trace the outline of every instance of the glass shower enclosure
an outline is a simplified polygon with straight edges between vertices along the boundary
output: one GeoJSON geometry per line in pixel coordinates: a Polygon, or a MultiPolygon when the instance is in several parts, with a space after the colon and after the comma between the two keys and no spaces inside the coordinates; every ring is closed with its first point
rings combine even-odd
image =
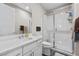
{"type": "MultiPolygon", "coordinates": [[[[43,41],[49,42],[52,46],[52,47],[65,52],[72,53],[73,53],[74,47],[73,46],[74,42],[73,44],[73,37],[72,39],[73,35],[72,32],[73,34],[73,30],[72,26],[73,28],[72,23],[73,25],[72,21],[73,19],[72,10],[70,9],[68,10],[63,12],[63,11],[57,13],[46,15],[43,16],[43,23],[42,21],[43,25],[42,23],[43,27],[43,41]]],[[[56,52],[55,51],[54,55],[62,55],[60,54],[56,52]]]]}

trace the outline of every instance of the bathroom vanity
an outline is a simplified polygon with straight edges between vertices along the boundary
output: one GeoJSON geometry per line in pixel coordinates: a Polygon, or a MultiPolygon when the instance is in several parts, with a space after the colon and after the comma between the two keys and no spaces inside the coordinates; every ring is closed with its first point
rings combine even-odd
{"type": "Polygon", "coordinates": [[[1,37],[0,40],[0,56],[41,56],[42,54],[42,36],[31,36],[27,37],[20,35],[11,35],[13,36],[9,35],[11,36],[1,37]]]}

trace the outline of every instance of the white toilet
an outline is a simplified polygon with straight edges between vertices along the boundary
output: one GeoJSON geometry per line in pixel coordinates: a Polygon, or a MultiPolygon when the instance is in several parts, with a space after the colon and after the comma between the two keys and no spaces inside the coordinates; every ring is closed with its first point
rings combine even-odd
{"type": "Polygon", "coordinates": [[[51,43],[49,42],[43,41],[42,43],[43,47],[50,48],[52,47],[51,43]]]}
{"type": "Polygon", "coordinates": [[[42,43],[43,47],[43,51],[42,49],[43,52],[41,53],[47,56],[50,56],[50,49],[52,46],[50,42],[43,41],[42,43]]]}

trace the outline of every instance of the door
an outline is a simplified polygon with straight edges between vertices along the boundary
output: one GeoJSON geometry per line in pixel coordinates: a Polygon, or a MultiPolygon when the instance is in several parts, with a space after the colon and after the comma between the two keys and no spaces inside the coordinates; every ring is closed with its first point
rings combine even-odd
{"type": "Polygon", "coordinates": [[[60,31],[71,31],[72,25],[72,23],[69,23],[68,17],[69,19],[69,14],[67,13],[58,13],[60,14],[55,14],[55,30],[60,31]]]}
{"type": "Polygon", "coordinates": [[[72,23],[69,23],[68,18],[68,13],[58,13],[60,14],[55,14],[55,47],[62,50],[69,52],[73,53],[72,52],[72,23]]]}

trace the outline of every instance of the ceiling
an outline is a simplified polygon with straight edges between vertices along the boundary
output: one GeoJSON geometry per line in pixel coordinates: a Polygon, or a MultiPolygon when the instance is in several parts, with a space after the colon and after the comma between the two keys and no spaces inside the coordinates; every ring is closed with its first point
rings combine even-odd
{"type": "MultiPolygon", "coordinates": [[[[36,3],[40,5],[41,5],[42,8],[46,11],[50,11],[51,9],[55,9],[69,4],[71,3],[36,3]]],[[[31,3],[9,3],[7,4],[12,5],[20,8],[21,9],[26,10],[31,13],[32,9],[31,11],[31,3]]]]}
{"type": "Polygon", "coordinates": [[[40,3],[40,4],[47,12],[49,10],[58,8],[66,5],[70,3],[40,3]]]}

